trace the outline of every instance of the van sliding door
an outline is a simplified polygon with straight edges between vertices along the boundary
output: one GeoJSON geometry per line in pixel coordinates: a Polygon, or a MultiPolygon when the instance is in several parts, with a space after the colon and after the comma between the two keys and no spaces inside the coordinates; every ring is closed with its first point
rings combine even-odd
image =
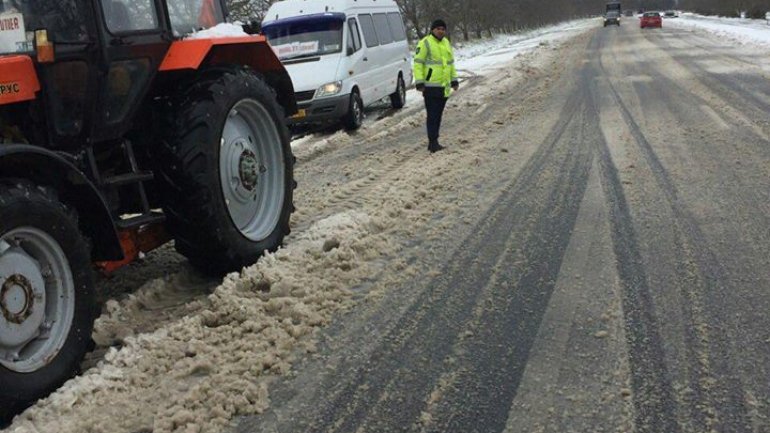
{"type": "Polygon", "coordinates": [[[368,105],[381,98],[377,96],[377,88],[381,80],[379,68],[381,63],[379,59],[381,55],[380,43],[377,35],[371,14],[359,14],[358,18],[364,38],[365,47],[362,50],[361,74],[357,77],[362,87],[362,98],[364,105],[368,105]]]}

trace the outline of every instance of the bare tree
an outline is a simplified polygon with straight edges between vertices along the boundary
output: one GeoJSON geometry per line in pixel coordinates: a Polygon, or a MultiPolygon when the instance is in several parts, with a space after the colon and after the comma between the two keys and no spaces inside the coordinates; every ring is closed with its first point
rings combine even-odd
{"type": "Polygon", "coordinates": [[[257,23],[261,23],[269,7],[278,0],[227,0],[227,6],[230,13],[230,19],[234,21],[238,21],[246,23],[256,22],[257,23]]]}

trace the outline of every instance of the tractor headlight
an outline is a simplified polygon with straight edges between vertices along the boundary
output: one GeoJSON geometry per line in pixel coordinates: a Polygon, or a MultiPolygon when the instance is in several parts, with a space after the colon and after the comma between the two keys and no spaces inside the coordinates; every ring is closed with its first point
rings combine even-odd
{"type": "Polygon", "coordinates": [[[318,89],[315,96],[318,97],[330,96],[338,94],[342,89],[342,81],[337,81],[335,82],[325,84],[318,89]]]}

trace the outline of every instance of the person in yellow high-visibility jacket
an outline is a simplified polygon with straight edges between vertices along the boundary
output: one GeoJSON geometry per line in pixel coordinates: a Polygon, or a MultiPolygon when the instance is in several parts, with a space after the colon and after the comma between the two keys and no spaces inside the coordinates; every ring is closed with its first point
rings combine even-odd
{"type": "Polygon", "coordinates": [[[414,59],[413,69],[416,89],[423,93],[427,115],[426,125],[429,143],[427,149],[432,153],[445,149],[438,141],[441,122],[443,111],[447,101],[453,90],[457,90],[459,85],[452,48],[449,40],[445,37],[446,31],[446,23],[440,19],[436,19],[431,25],[431,32],[418,43],[414,59]]]}

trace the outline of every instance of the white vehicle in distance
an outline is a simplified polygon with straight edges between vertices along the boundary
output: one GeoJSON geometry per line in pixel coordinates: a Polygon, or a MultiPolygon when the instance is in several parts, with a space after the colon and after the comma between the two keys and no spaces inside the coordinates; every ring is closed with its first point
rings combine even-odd
{"type": "Polygon", "coordinates": [[[290,120],[290,124],[305,124],[342,122],[346,129],[353,130],[360,128],[364,115],[364,107],[388,97],[393,107],[398,109],[405,105],[406,86],[412,82],[411,55],[406,38],[405,27],[397,5],[394,0],[285,0],[272,4],[262,22],[262,30],[292,79],[299,111],[290,120]]]}

